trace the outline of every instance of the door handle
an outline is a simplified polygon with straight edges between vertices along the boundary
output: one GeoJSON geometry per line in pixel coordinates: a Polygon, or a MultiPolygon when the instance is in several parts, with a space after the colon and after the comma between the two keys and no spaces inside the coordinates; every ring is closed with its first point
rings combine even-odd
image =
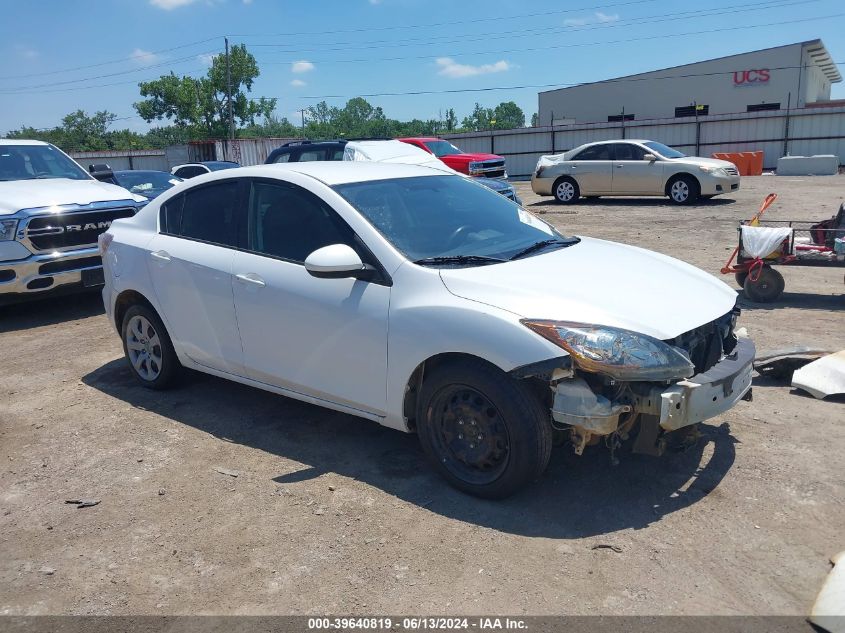
{"type": "Polygon", "coordinates": [[[617,168],[619,169],[624,167],[625,166],[621,164],[617,164],[616,167],[617,168]]]}
{"type": "Polygon", "coordinates": [[[155,259],[165,263],[169,263],[171,261],[171,257],[166,251],[161,250],[157,251],[150,252],[150,256],[155,259]]]}
{"type": "Polygon", "coordinates": [[[265,282],[261,277],[254,273],[243,273],[235,275],[236,279],[242,283],[256,286],[262,288],[266,286],[265,282]]]}

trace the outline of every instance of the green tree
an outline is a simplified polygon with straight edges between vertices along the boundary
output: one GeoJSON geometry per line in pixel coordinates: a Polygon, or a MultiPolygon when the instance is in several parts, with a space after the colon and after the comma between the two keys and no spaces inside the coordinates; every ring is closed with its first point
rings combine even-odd
{"type": "Polygon", "coordinates": [[[525,127],[525,115],[521,108],[513,101],[499,103],[494,109],[491,119],[495,121],[492,127],[496,129],[511,129],[525,127]]]}
{"type": "Polygon", "coordinates": [[[50,129],[37,129],[25,126],[8,134],[8,138],[40,140],[51,143],[67,151],[93,151],[141,148],[148,146],[143,136],[127,129],[110,131],[109,128],[116,119],[116,115],[107,111],[100,111],[90,115],[81,109],[64,116],[60,125],[50,129]]]}
{"type": "MultiPolygon", "coordinates": [[[[141,96],[147,98],[133,105],[142,118],[148,122],[165,119],[172,120],[177,127],[195,127],[207,136],[226,136],[228,131],[228,110],[226,60],[225,55],[216,55],[213,60],[205,78],[195,78],[187,76],[178,77],[173,73],[162,75],[159,79],[139,84],[141,96]]],[[[264,98],[254,100],[246,97],[260,73],[255,57],[248,52],[245,45],[235,45],[230,50],[230,58],[233,116],[240,125],[254,125],[258,116],[268,117],[274,111],[277,100],[264,98]]]]}
{"type": "Polygon", "coordinates": [[[539,116],[536,112],[532,114],[531,121],[531,127],[538,127],[539,125],[539,116]]]}
{"type": "Polygon", "coordinates": [[[474,109],[471,114],[463,119],[462,126],[467,129],[475,131],[490,129],[490,122],[493,117],[493,110],[487,108],[483,108],[479,103],[475,103],[474,109]]]}
{"type": "Polygon", "coordinates": [[[445,125],[446,131],[450,132],[454,131],[457,127],[458,123],[457,117],[453,108],[448,108],[446,112],[445,125]]]}
{"type": "Polygon", "coordinates": [[[301,128],[297,127],[284,117],[279,117],[274,114],[270,114],[259,124],[252,125],[248,126],[242,130],[242,136],[246,137],[261,138],[273,137],[278,138],[299,137],[302,132],[301,128]]]}

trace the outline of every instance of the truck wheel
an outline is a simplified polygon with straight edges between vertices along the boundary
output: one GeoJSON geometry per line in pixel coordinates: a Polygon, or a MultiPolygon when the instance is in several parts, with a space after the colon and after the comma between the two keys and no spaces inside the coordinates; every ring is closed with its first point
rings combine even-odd
{"type": "Polygon", "coordinates": [[[553,188],[553,194],[557,202],[563,204],[573,204],[580,198],[580,190],[576,181],[569,177],[562,177],[555,182],[553,188]]]}
{"type": "Polygon", "coordinates": [[[785,282],[782,275],[777,271],[766,265],[761,271],[759,276],[756,281],[752,281],[751,276],[748,276],[743,285],[745,296],[752,301],[760,303],[768,303],[776,300],[784,290],[785,282]]]}
{"type": "Polygon", "coordinates": [[[540,476],[548,465],[552,446],[552,429],[548,410],[532,392],[498,369],[481,361],[469,361],[439,366],[427,375],[420,393],[417,416],[419,437],[423,450],[437,471],[459,490],[483,498],[500,499],[508,496],[540,476]]]}
{"type": "Polygon", "coordinates": [[[154,310],[142,304],[130,306],[124,317],[121,330],[125,355],[135,378],[146,388],[157,390],[163,390],[173,385],[181,368],[170,338],[161,320],[154,310]]]}
{"type": "Polygon", "coordinates": [[[681,205],[691,204],[697,201],[700,196],[700,186],[697,180],[693,177],[689,175],[681,175],[669,181],[667,185],[667,193],[670,199],[674,204],[681,205]]]}

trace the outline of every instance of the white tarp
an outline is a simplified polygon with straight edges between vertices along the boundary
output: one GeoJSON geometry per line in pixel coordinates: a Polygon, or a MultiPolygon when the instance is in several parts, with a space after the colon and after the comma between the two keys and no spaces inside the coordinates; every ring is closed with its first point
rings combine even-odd
{"type": "Polygon", "coordinates": [[[743,225],[741,228],[741,237],[743,248],[743,255],[752,258],[762,258],[777,250],[784,239],[790,236],[792,229],[788,227],[762,227],[743,225]]]}
{"type": "Polygon", "coordinates": [[[345,147],[343,161],[365,161],[417,165],[438,169],[450,173],[458,173],[433,155],[420,148],[398,140],[381,140],[377,141],[349,141],[345,147]]]}

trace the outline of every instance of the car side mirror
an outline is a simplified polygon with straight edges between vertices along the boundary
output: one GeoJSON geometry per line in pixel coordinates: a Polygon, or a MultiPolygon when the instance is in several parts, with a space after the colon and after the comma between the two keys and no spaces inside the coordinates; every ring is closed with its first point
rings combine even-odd
{"type": "Polygon", "coordinates": [[[347,278],[368,279],[372,277],[375,270],[372,266],[364,264],[358,254],[349,246],[345,244],[334,244],[317,249],[306,258],[304,262],[305,269],[313,276],[318,278],[335,279],[347,278]]]}
{"type": "Polygon", "coordinates": [[[653,162],[657,160],[657,157],[653,154],[649,153],[645,153],[647,154],[644,154],[642,160],[650,162],[653,162]]]}
{"type": "Polygon", "coordinates": [[[100,181],[113,184],[117,184],[112,170],[108,164],[89,164],[89,172],[91,176],[100,181]]]}

